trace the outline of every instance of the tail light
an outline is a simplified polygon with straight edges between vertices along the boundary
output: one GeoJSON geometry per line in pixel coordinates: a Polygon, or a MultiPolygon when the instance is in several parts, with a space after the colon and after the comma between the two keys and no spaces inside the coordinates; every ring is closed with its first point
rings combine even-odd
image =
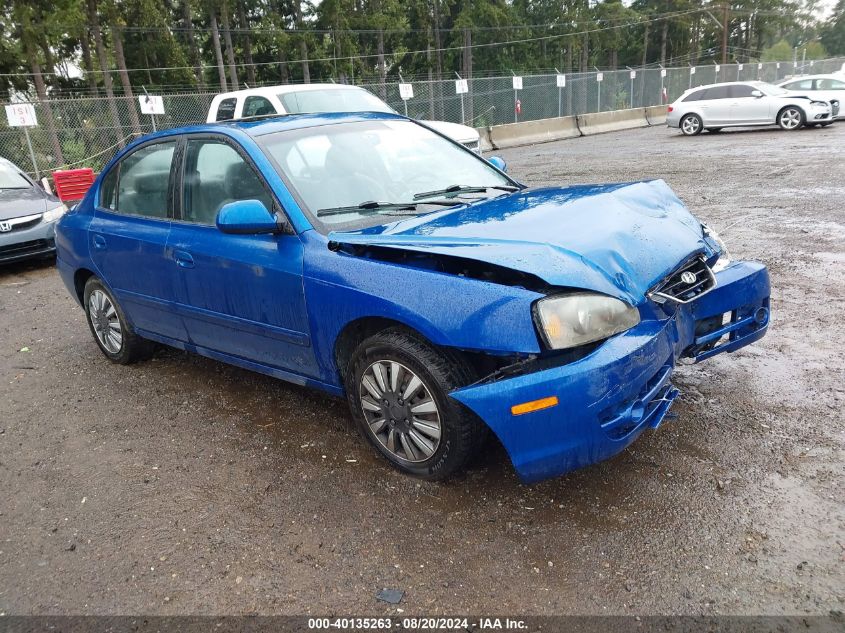
{"type": "Polygon", "coordinates": [[[667,112],[671,112],[673,111],[673,107],[670,105],[669,107],[668,105],[667,112]]]}

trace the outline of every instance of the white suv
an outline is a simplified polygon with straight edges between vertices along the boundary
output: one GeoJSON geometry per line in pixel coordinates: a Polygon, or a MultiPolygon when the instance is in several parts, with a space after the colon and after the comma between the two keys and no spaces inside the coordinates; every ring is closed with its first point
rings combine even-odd
{"type": "MultiPolygon", "coordinates": [[[[339,112],[396,112],[377,97],[363,88],[340,84],[303,84],[259,87],[220,94],[214,97],[207,118],[208,123],[253,117],[284,114],[339,112]]],[[[443,121],[424,121],[425,125],[480,154],[480,136],[477,130],[469,126],[443,121]]]]}

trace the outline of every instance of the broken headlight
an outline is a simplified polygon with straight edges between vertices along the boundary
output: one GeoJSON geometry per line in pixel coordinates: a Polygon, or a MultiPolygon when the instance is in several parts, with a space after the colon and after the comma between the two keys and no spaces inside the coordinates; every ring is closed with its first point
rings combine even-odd
{"type": "Polygon", "coordinates": [[[730,263],[730,257],[727,246],[718,234],[718,233],[703,223],[701,225],[703,234],[713,240],[719,248],[719,256],[717,261],[712,267],[712,271],[715,273],[720,271],[727,267],[730,263]]]}
{"type": "Polygon", "coordinates": [[[640,319],[638,310],[620,300],[597,293],[584,292],[560,296],[554,296],[542,299],[535,304],[535,314],[539,328],[548,346],[553,349],[563,349],[575,347],[604,339],[637,325],[640,319]]]}

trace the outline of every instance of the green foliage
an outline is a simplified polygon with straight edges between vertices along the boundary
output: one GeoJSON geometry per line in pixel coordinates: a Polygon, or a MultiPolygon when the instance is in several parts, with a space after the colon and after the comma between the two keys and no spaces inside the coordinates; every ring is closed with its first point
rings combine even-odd
{"type": "Polygon", "coordinates": [[[761,58],[763,62],[767,61],[790,60],[793,58],[793,48],[784,38],[775,44],[763,50],[761,58]]]}
{"type": "Polygon", "coordinates": [[[821,29],[821,42],[831,55],[845,55],[845,0],[839,0],[831,17],[821,29]]]}

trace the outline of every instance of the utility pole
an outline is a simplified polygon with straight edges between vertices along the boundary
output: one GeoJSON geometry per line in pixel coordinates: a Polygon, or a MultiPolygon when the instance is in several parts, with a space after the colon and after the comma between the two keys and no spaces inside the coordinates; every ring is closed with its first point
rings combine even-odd
{"type": "Polygon", "coordinates": [[[729,19],[729,5],[727,1],[723,5],[723,17],[722,48],[722,65],[726,65],[728,61],[728,41],[729,19]]]}

